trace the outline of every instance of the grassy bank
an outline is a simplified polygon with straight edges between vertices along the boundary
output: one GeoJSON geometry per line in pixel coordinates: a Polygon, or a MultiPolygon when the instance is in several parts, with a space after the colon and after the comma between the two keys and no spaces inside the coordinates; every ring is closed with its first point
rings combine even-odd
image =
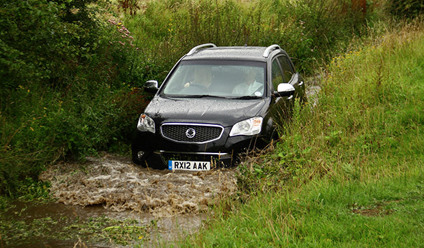
{"type": "Polygon", "coordinates": [[[298,113],[271,154],[265,155],[256,161],[240,167],[239,183],[242,189],[237,201],[230,201],[215,210],[216,218],[198,235],[189,238],[180,246],[218,247],[417,247],[423,244],[424,182],[424,129],[424,29],[421,23],[393,31],[365,45],[335,58],[325,72],[317,106],[306,108],[298,113]],[[241,200],[248,202],[236,207],[230,207],[241,200]],[[234,211],[228,213],[228,207],[234,211]]]}

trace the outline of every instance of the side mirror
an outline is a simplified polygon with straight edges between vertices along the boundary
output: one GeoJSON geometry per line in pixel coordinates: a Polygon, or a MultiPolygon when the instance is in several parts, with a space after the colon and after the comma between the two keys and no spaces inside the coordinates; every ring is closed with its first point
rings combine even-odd
{"type": "Polygon", "coordinates": [[[280,85],[279,83],[276,94],[279,96],[283,97],[286,96],[290,96],[294,95],[295,91],[295,89],[291,84],[287,83],[281,83],[280,85]]]}
{"type": "Polygon", "coordinates": [[[153,93],[153,94],[157,92],[158,90],[158,81],[154,80],[149,80],[145,83],[144,88],[144,89],[146,92],[153,93]]]}

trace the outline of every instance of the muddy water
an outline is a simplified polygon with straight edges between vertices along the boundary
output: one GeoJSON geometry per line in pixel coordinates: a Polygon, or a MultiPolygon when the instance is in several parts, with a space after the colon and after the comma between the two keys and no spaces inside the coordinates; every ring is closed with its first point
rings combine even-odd
{"type": "Polygon", "coordinates": [[[122,211],[118,212],[109,210],[101,206],[90,206],[84,207],[76,205],[67,205],[60,203],[36,203],[14,202],[13,206],[0,220],[11,227],[7,233],[0,232],[0,247],[26,248],[39,247],[161,247],[167,243],[172,243],[180,238],[197,231],[206,218],[206,214],[188,214],[163,217],[158,218],[149,213],[138,213],[131,211],[122,211]],[[124,234],[104,232],[111,227],[123,232],[127,230],[124,234]],[[137,234],[128,232],[134,226],[139,227],[137,234]],[[119,238],[120,242],[110,241],[119,238]]]}
{"type": "Polygon", "coordinates": [[[236,189],[234,170],[214,170],[207,172],[174,172],[167,170],[160,171],[136,166],[129,160],[114,156],[106,155],[100,158],[89,158],[85,164],[57,164],[41,175],[41,179],[50,181],[52,195],[60,204],[85,206],[100,205],[107,209],[114,211],[122,211],[129,210],[140,213],[149,213],[156,217],[164,217],[192,213],[201,213],[206,211],[209,205],[221,196],[232,194],[236,189]]]}
{"type": "MultiPolygon", "coordinates": [[[[125,220],[135,220],[135,225],[143,228],[147,227],[143,235],[143,247],[160,247],[162,242],[172,242],[186,235],[197,231],[207,217],[208,207],[218,201],[223,197],[233,194],[236,189],[235,169],[218,169],[207,172],[178,172],[154,170],[133,165],[127,158],[106,154],[98,158],[89,158],[83,163],[62,163],[52,166],[40,176],[40,179],[51,183],[51,195],[56,199],[55,203],[36,205],[32,203],[21,203],[17,202],[8,215],[3,220],[22,225],[32,230],[15,234],[16,238],[26,237],[26,233],[35,233],[36,238],[27,237],[25,241],[14,244],[14,237],[9,237],[8,246],[15,247],[86,247],[115,247],[120,246],[105,239],[98,242],[91,242],[91,237],[85,238],[81,233],[82,240],[77,239],[75,235],[67,237],[66,228],[77,229],[84,229],[81,223],[92,223],[87,226],[94,225],[93,221],[103,225],[96,232],[101,232],[109,225],[121,226],[125,220]],[[103,223],[103,217],[122,222],[113,224],[103,223]],[[37,232],[43,228],[49,233],[42,234],[37,232]],[[39,228],[34,223],[42,223],[39,228]]],[[[136,236],[135,243],[139,241],[136,236]]]]}

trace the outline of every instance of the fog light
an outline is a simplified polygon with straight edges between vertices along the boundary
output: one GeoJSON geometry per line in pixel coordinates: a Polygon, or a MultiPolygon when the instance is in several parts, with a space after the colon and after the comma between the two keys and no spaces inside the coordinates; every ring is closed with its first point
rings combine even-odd
{"type": "Polygon", "coordinates": [[[145,153],[144,151],[139,151],[137,154],[138,159],[142,159],[142,158],[145,153]]]}

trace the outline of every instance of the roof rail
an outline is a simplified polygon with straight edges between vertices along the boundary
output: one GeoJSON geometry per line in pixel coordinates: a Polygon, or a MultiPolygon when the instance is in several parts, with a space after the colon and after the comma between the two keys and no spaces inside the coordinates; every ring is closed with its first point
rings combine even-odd
{"type": "Polygon", "coordinates": [[[267,58],[272,51],[277,49],[281,49],[279,45],[275,44],[273,44],[266,48],[263,54],[263,57],[267,58]]]}
{"type": "Polygon", "coordinates": [[[215,44],[211,43],[207,43],[205,44],[199,45],[191,49],[186,55],[191,55],[198,51],[199,50],[203,48],[210,47],[218,47],[215,44]]]}

